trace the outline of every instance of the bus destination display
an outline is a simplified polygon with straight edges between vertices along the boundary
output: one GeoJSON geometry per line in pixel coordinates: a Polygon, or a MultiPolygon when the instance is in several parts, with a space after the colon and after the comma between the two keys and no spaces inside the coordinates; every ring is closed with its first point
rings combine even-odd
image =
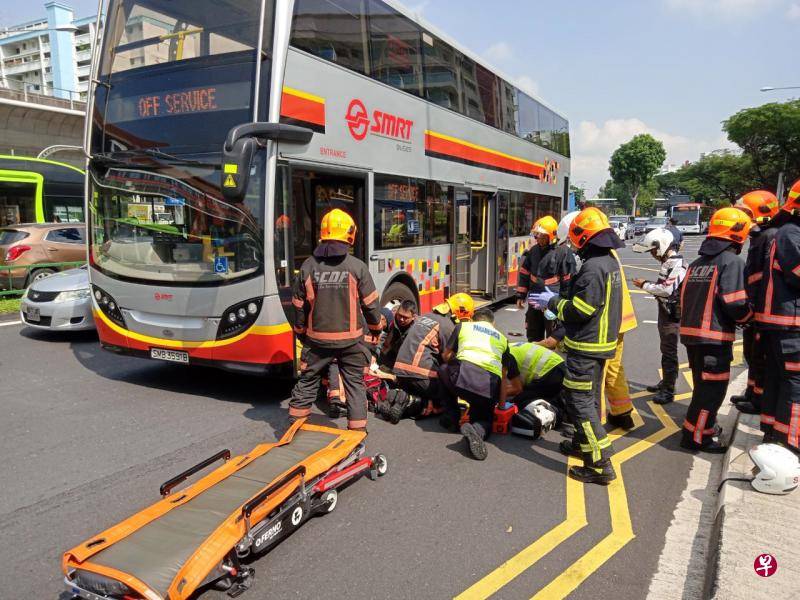
{"type": "Polygon", "coordinates": [[[205,87],[179,91],[172,91],[165,93],[140,97],[137,104],[138,118],[146,118],[191,113],[208,112],[218,110],[217,95],[218,91],[216,87],[205,87]]]}

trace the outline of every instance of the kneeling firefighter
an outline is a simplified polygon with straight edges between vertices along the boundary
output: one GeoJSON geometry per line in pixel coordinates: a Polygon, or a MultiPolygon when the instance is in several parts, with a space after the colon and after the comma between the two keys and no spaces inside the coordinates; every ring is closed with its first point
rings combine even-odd
{"type": "Polygon", "coordinates": [[[370,333],[377,339],[385,322],[378,305],[379,296],[367,266],[348,252],[355,240],[356,226],[352,218],[339,208],[324,214],[321,224],[320,243],[315,249],[313,255],[304,262],[297,277],[292,302],[295,308],[294,331],[306,348],[305,357],[306,363],[293,390],[289,406],[290,422],[308,416],[320,388],[321,379],[333,361],[337,362],[346,398],[349,429],[366,431],[367,419],[367,401],[363,378],[367,359],[360,343],[364,337],[364,319],[370,333]]]}
{"type": "Polygon", "coordinates": [[[611,251],[624,245],[611,227],[605,215],[596,207],[588,207],[576,216],[569,230],[570,240],[583,262],[580,271],[572,280],[567,299],[548,292],[538,294],[532,299],[540,309],[548,308],[556,314],[565,327],[564,343],[567,350],[563,395],[568,415],[575,426],[575,436],[572,442],[564,440],[561,445],[561,451],[571,455],[579,448],[584,464],[580,467],[572,467],[569,472],[570,476],[582,482],[606,484],[617,478],[610,457],[613,453],[611,441],[601,423],[599,412],[603,384],[605,361],[614,357],[622,318],[622,280],[618,262],[611,251]]]}
{"type": "Polygon", "coordinates": [[[443,405],[444,399],[438,375],[438,369],[443,364],[442,354],[455,328],[457,323],[470,320],[474,313],[474,301],[468,294],[460,293],[452,296],[429,313],[417,318],[409,330],[398,352],[393,371],[396,376],[397,390],[390,390],[388,397],[390,407],[386,416],[390,422],[396,423],[404,417],[411,418],[418,418],[441,414],[444,409],[443,405]]]}
{"type": "Polygon", "coordinates": [[[512,417],[510,431],[515,434],[537,439],[544,433],[559,426],[565,415],[565,407],[560,396],[565,372],[564,359],[556,353],[537,343],[524,343],[510,346],[510,351],[518,367],[521,377],[507,382],[507,398],[516,404],[518,412],[512,417]]]}

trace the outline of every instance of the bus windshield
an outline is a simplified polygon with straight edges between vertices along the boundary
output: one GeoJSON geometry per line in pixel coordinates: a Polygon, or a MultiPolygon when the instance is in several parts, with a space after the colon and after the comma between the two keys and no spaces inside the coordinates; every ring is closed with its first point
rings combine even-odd
{"type": "Polygon", "coordinates": [[[697,225],[698,221],[699,209],[687,209],[683,210],[674,210],[672,213],[672,218],[676,220],[676,225],[681,226],[697,225]]]}
{"type": "Polygon", "coordinates": [[[263,272],[264,158],[260,153],[254,164],[246,199],[241,203],[228,203],[219,193],[220,171],[218,166],[199,162],[180,166],[140,168],[136,166],[93,168],[90,173],[92,186],[91,212],[91,261],[94,266],[109,275],[130,280],[174,284],[222,284],[263,272]]]}
{"type": "MultiPolygon", "coordinates": [[[[252,120],[261,3],[250,0],[112,0],[99,73],[99,84],[95,89],[92,145],[94,153],[137,148],[156,148],[174,153],[218,151],[230,127],[252,120]]],[[[267,2],[263,47],[271,49],[272,29],[272,2],[267,2]]],[[[263,54],[261,78],[268,78],[271,64],[263,54]]],[[[264,86],[259,98],[265,103],[269,95],[268,86],[264,86]]]]}

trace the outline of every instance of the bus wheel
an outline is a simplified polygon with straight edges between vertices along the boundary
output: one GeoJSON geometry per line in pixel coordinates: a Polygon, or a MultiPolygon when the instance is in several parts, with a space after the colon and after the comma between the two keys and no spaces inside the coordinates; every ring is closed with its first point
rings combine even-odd
{"type": "Polygon", "coordinates": [[[42,269],[38,269],[33,271],[29,274],[26,286],[27,287],[34,283],[52,275],[57,271],[47,268],[42,269]]]}
{"type": "Polygon", "coordinates": [[[406,285],[400,282],[394,282],[386,288],[381,299],[381,307],[391,302],[396,303],[401,303],[405,301],[412,301],[415,305],[417,314],[419,311],[419,305],[413,291],[406,285]]]}

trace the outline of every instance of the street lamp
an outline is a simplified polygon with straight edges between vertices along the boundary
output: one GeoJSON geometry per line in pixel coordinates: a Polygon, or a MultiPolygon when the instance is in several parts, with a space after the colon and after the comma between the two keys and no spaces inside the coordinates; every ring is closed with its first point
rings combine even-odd
{"type": "Polygon", "coordinates": [[[787,90],[800,89],[800,86],[786,86],[780,87],[767,86],[760,88],[761,93],[762,92],[767,92],[779,90],[787,90]]]}

